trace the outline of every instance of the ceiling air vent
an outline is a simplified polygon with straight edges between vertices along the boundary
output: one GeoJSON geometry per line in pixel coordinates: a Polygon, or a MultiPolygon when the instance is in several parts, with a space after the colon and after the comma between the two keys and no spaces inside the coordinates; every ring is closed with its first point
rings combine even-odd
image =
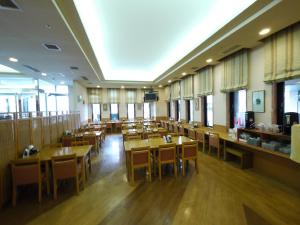
{"type": "Polygon", "coordinates": [[[77,70],[80,69],[76,66],[71,66],[70,69],[73,70],[77,70]]]}
{"type": "Polygon", "coordinates": [[[242,46],[240,45],[235,45],[222,52],[225,56],[226,55],[235,51],[242,46]]]}
{"type": "Polygon", "coordinates": [[[20,9],[17,4],[16,4],[14,0],[0,0],[0,9],[15,10],[20,10],[20,9]]]}
{"type": "Polygon", "coordinates": [[[41,71],[29,65],[25,65],[25,64],[22,66],[26,67],[26,68],[38,73],[41,71]]]}
{"type": "Polygon", "coordinates": [[[44,43],[43,46],[47,49],[53,51],[61,51],[61,49],[58,45],[54,44],[50,43],[52,44],[48,43],[44,43]]]}
{"type": "Polygon", "coordinates": [[[81,76],[82,79],[88,81],[88,78],[84,76],[81,76]]]}

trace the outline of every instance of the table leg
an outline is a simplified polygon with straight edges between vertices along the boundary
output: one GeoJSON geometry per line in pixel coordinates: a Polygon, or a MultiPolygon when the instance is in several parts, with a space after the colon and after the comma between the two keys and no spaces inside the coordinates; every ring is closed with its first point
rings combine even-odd
{"type": "Polygon", "coordinates": [[[130,158],[131,154],[130,156],[131,152],[130,151],[126,151],[125,157],[126,159],[126,163],[127,177],[127,181],[129,182],[131,178],[130,179],[131,167],[130,162],[130,158]]]}
{"type": "Polygon", "coordinates": [[[49,162],[47,161],[45,161],[45,171],[46,175],[45,173],[46,177],[46,185],[47,185],[46,187],[47,191],[47,195],[50,195],[50,179],[49,181],[50,177],[49,164],[49,162]]]}
{"type": "Polygon", "coordinates": [[[85,186],[86,177],[85,170],[85,160],[83,156],[81,159],[81,172],[82,176],[81,180],[82,178],[83,190],[85,186]]]}

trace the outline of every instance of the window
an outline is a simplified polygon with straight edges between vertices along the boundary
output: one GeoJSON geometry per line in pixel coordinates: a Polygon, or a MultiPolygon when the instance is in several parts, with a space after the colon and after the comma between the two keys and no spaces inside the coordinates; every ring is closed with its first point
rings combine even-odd
{"type": "Polygon", "coordinates": [[[247,100],[246,94],[246,90],[238,90],[240,91],[231,92],[230,95],[230,126],[231,128],[240,127],[244,127],[245,125],[245,115],[244,117],[246,110],[246,98],[247,100]]]}
{"type": "Polygon", "coordinates": [[[1,101],[0,108],[0,112],[16,112],[16,99],[15,95],[0,95],[0,103],[1,101]]]}
{"type": "Polygon", "coordinates": [[[295,112],[299,114],[300,112],[300,79],[294,79],[292,80],[286,81],[284,87],[284,113],[291,112],[295,112]]]}
{"type": "Polygon", "coordinates": [[[101,109],[100,104],[92,104],[92,118],[95,123],[96,121],[96,123],[101,121],[101,109]]]}
{"type": "Polygon", "coordinates": [[[186,100],[186,121],[188,122],[192,122],[193,120],[193,100],[186,100]]]}
{"type": "Polygon", "coordinates": [[[214,126],[213,125],[213,96],[211,95],[209,95],[204,97],[204,120],[205,126],[210,127],[214,126]]]}
{"type": "Polygon", "coordinates": [[[110,107],[110,119],[113,120],[119,120],[119,111],[118,104],[111,104],[110,107]]]}
{"type": "Polygon", "coordinates": [[[171,103],[169,100],[167,103],[167,113],[169,119],[171,116],[171,103]]]}
{"type": "Polygon", "coordinates": [[[150,104],[151,103],[147,102],[145,103],[144,104],[144,119],[150,119],[150,114],[151,116],[150,111],[150,104]]]}
{"type": "Polygon", "coordinates": [[[68,86],[63,85],[60,85],[56,86],[56,93],[60,95],[56,95],[57,109],[58,112],[65,112],[69,111],[69,105],[68,90],[68,86]]]}
{"type": "Polygon", "coordinates": [[[128,116],[127,114],[129,120],[134,120],[135,116],[135,105],[133,104],[128,104],[127,107],[127,112],[128,116]]]}

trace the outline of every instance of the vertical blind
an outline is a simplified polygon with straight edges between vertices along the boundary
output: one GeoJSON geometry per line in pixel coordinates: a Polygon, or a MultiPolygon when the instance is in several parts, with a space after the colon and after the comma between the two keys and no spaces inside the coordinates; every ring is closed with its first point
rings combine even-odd
{"type": "Polygon", "coordinates": [[[120,90],[119,89],[115,89],[111,88],[112,89],[108,89],[108,97],[109,103],[120,103],[120,92],[119,94],[120,90]]]}
{"type": "Polygon", "coordinates": [[[126,91],[126,95],[125,99],[126,103],[137,103],[137,97],[136,90],[134,89],[127,89],[126,91]]]}
{"type": "Polygon", "coordinates": [[[171,84],[171,98],[172,100],[176,100],[180,99],[180,81],[177,81],[171,84]]]}
{"type": "Polygon", "coordinates": [[[90,104],[100,104],[102,99],[102,89],[96,88],[98,89],[94,88],[90,88],[86,89],[88,90],[88,99],[90,104]]]}
{"type": "Polygon", "coordinates": [[[225,58],[223,61],[224,70],[222,80],[221,91],[226,92],[247,88],[248,82],[248,50],[246,49],[242,49],[242,50],[235,53],[225,58]]]}
{"type": "Polygon", "coordinates": [[[192,75],[187,77],[186,77],[182,80],[183,84],[183,99],[192,99],[193,97],[193,77],[192,75]]]}
{"type": "Polygon", "coordinates": [[[213,72],[212,66],[207,66],[209,67],[206,67],[197,72],[198,73],[194,76],[194,80],[195,96],[201,97],[199,96],[202,96],[211,95],[213,92],[213,75],[212,70],[213,72]]]}
{"type": "Polygon", "coordinates": [[[265,39],[264,44],[265,68],[264,74],[264,78],[265,82],[281,81],[289,79],[296,77],[300,77],[300,23],[289,27],[265,39]]]}

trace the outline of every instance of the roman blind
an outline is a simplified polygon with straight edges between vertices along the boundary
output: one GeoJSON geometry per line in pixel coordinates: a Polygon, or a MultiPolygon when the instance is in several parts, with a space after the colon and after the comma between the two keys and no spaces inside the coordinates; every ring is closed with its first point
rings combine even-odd
{"type": "Polygon", "coordinates": [[[177,81],[171,84],[171,98],[172,100],[176,100],[180,99],[180,81],[177,81]]]}
{"type": "Polygon", "coordinates": [[[193,76],[191,75],[186,77],[182,80],[183,84],[183,99],[192,99],[193,97],[193,76]]]}
{"type": "Polygon", "coordinates": [[[88,99],[90,104],[97,104],[101,103],[102,97],[102,89],[96,88],[88,88],[88,99]]]}
{"type": "Polygon", "coordinates": [[[120,91],[119,89],[115,89],[112,88],[108,89],[108,97],[109,103],[120,103],[120,91]]]}
{"type": "Polygon", "coordinates": [[[247,49],[243,49],[229,56],[222,60],[224,69],[223,75],[221,83],[221,91],[225,92],[229,92],[233,91],[247,88],[248,82],[248,51],[247,49]]]}
{"type": "Polygon", "coordinates": [[[264,78],[265,82],[277,82],[282,81],[296,77],[300,77],[300,22],[283,30],[276,33],[264,40],[264,49],[265,65],[264,78]]]}
{"type": "Polygon", "coordinates": [[[137,94],[135,89],[126,89],[126,97],[125,99],[126,103],[137,103],[137,94]]]}
{"type": "Polygon", "coordinates": [[[137,103],[143,103],[144,101],[144,91],[140,89],[138,89],[137,92],[137,103]]]}
{"type": "Polygon", "coordinates": [[[194,88],[195,92],[194,93],[196,97],[211,95],[213,92],[213,72],[212,66],[207,66],[209,67],[206,67],[197,72],[197,73],[194,77],[194,88]]]}

